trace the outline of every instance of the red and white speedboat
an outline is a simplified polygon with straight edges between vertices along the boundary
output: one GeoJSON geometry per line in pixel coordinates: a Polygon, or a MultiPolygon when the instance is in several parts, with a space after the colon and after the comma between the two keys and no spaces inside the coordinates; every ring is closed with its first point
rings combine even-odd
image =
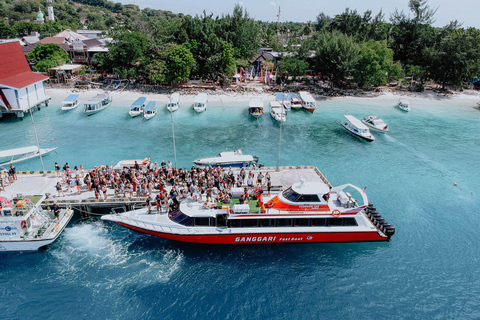
{"type": "Polygon", "coordinates": [[[312,113],[315,111],[316,107],[316,102],[312,95],[309,92],[305,91],[300,91],[299,94],[302,101],[302,107],[308,111],[312,113]]]}
{"type": "Polygon", "coordinates": [[[292,243],[387,241],[389,241],[396,229],[386,222],[375,209],[372,204],[368,204],[367,196],[363,190],[350,184],[330,188],[329,184],[322,182],[301,182],[293,185],[279,194],[266,197],[258,196],[258,200],[248,204],[236,204],[230,207],[221,205],[206,209],[202,203],[182,201],[178,211],[156,215],[156,208],[152,208],[152,214],[148,214],[146,208],[117,214],[102,216],[103,220],[113,221],[120,225],[136,231],[153,235],[167,239],[191,243],[222,244],[292,243]],[[364,202],[361,206],[346,190],[349,187],[358,192],[364,202]]]}

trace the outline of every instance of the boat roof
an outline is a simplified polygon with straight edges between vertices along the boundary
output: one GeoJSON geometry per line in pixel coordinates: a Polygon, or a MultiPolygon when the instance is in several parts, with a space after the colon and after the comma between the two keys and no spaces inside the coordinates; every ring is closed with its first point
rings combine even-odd
{"type": "Polygon", "coordinates": [[[146,100],[146,97],[142,97],[138,98],[134,103],[132,103],[131,107],[140,107],[144,105],[146,100]]]}
{"type": "Polygon", "coordinates": [[[263,109],[263,101],[259,98],[252,98],[249,103],[249,106],[252,107],[262,107],[263,109]]]}
{"type": "Polygon", "coordinates": [[[311,94],[309,92],[305,91],[300,91],[299,94],[301,99],[306,102],[315,102],[315,100],[311,94]]]}
{"type": "Polygon", "coordinates": [[[299,182],[292,185],[292,189],[298,193],[301,194],[324,194],[329,192],[330,190],[329,186],[328,186],[323,182],[307,182],[301,181],[303,182],[299,182]]]}
{"type": "Polygon", "coordinates": [[[279,101],[288,100],[289,98],[287,94],[282,92],[277,92],[276,95],[276,100],[279,101]]]}
{"type": "Polygon", "coordinates": [[[73,94],[69,95],[63,102],[62,100],[62,104],[68,103],[72,103],[76,101],[78,99],[79,95],[77,94],[73,94]]]}
{"type": "Polygon", "coordinates": [[[197,94],[194,100],[195,103],[206,103],[208,99],[208,95],[205,93],[201,93],[197,94]]]}
{"type": "Polygon", "coordinates": [[[38,147],[36,146],[27,146],[29,147],[25,147],[12,149],[0,151],[0,158],[5,157],[9,157],[26,154],[26,153],[30,153],[38,151],[38,147]]]}
{"type": "Polygon", "coordinates": [[[174,103],[178,103],[180,99],[180,97],[179,93],[173,93],[170,98],[171,101],[169,102],[174,103]]]}
{"type": "Polygon", "coordinates": [[[290,92],[289,94],[288,92],[288,96],[291,98],[298,98],[298,96],[294,93],[290,92]]]}
{"type": "Polygon", "coordinates": [[[274,108],[278,107],[279,108],[283,106],[277,101],[270,101],[270,105],[273,109],[274,108]]]}
{"type": "Polygon", "coordinates": [[[145,106],[144,110],[148,112],[148,111],[152,111],[154,110],[156,106],[156,102],[155,101],[151,101],[145,106]]]}
{"type": "Polygon", "coordinates": [[[358,119],[351,115],[344,115],[345,118],[353,125],[359,129],[368,130],[368,127],[365,125],[358,119]]]}

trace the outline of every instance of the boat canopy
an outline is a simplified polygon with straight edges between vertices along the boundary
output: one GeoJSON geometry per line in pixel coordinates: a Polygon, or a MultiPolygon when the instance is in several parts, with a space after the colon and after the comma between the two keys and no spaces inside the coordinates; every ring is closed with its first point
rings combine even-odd
{"type": "Polygon", "coordinates": [[[361,130],[368,130],[368,127],[364,124],[358,119],[351,115],[344,115],[344,116],[350,123],[356,127],[361,130]]]}
{"type": "Polygon", "coordinates": [[[281,92],[277,92],[276,95],[276,100],[279,101],[288,101],[290,100],[289,96],[285,93],[281,92]]]}
{"type": "Polygon", "coordinates": [[[151,101],[145,106],[144,111],[148,113],[149,112],[150,112],[154,111],[156,106],[156,102],[155,101],[151,101]]]}
{"type": "Polygon", "coordinates": [[[171,101],[170,101],[172,104],[177,103],[178,105],[180,98],[180,97],[179,93],[173,93],[170,98],[171,101]]]}
{"type": "Polygon", "coordinates": [[[25,147],[19,148],[6,150],[0,151],[0,158],[7,157],[11,157],[26,154],[36,152],[38,151],[38,147],[36,146],[27,146],[29,147],[25,147]]]}
{"type": "Polygon", "coordinates": [[[78,99],[79,95],[77,94],[73,94],[69,95],[63,102],[62,100],[62,104],[68,104],[73,103],[78,99]]]}
{"type": "Polygon", "coordinates": [[[299,93],[300,97],[304,102],[308,102],[315,103],[315,100],[312,95],[308,92],[304,91],[300,91],[299,93]]]}
{"type": "Polygon", "coordinates": [[[145,103],[146,99],[145,97],[142,97],[138,98],[133,104],[132,102],[131,108],[138,107],[142,107],[145,103]]]}
{"type": "Polygon", "coordinates": [[[282,105],[277,101],[270,101],[270,106],[273,108],[282,108],[282,105]]]}
{"type": "Polygon", "coordinates": [[[206,104],[208,99],[208,97],[206,93],[199,93],[195,98],[194,103],[201,104],[206,104]]]}
{"type": "Polygon", "coordinates": [[[252,98],[249,103],[249,107],[263,108],[263,101],[259,98],[252,98]]]}

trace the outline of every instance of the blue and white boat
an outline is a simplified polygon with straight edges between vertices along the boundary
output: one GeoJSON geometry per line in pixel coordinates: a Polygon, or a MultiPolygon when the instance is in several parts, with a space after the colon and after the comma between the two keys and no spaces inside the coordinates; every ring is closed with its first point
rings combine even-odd
{"type": "Polygon", "coordinates": [[[281,92],[277,92],[276,95],[276,101],[280,103],[284,107],[285,111],[291,111],[291,100],[288,94],[281,92]]]}
{"type": "Polygon", "coordinates": [[[63,101],[62,102],[63,106],[62,104],[61,110],[65,112],[67,112],[78,107],[79,103],[80,103],[78,99],[80,95],[76,94],[71,94],[63,101]]]}
{"type": "Polygon", "coordinates": [[[398,103],[397,104],[397,105],[400,109],[404,111],[409,112],[410,110],[409,102],[407,100],[400,98],[398,103]]]}
{"type": "Polygon", "coordinates": [[[194,102],[193,109],[198,113],[206,111],[208,99],[208,95],[205,93],[200,93],[195,97],[194,102]]]}
{"type": "Polygon", "coordinates": [[[288,93],[289,99],[290,97],[291,107],[293,109],[298,110],[302,108],[302,102],[298,96],[294,93],[288,93]]]}
{"type": "Polygon", "coordinates": [[[99,94],[92,99],[84,103],[84,110],[83,112],[88,116],[99,112],[105,109],[111,105],[112,100],[110,94],[106,92],[102,94],[99,94]]]}
{"type": "Polygon", "coordinates": [[[150,101],[145,107],[143,113],[144,118],[147,120],[151,119],[152,118],[156,115],[156,102],[154,101],[150,101]]]}
{"type": "Polygon", "coordinates": [[[222,152],[218,155],[214,157],[210,157],[197,159],[193,161],[196,165],[203,166],[237,167],[242,167],[255,166],[258,162],[258,156],[244,155],[240,149],[235,151],[228,151],[222,152]]]}
{"type": "Polygon", "coordinates": [[[171,112],[175,111],[179,109],[180,97],[179,93],[173,93],[170,98],[169,102],[167,105],[167,109],[171,112]]]}
{"type": "Polygon", "coordinates": [[[130,109],[129,114],[132,118],[138,116],[142,114],[145,106],[146,98],[144,97],[140,97],[131,105],[130,109]]]}
{"type": "Polygon", "coordinates": [[[351,115],[344,115],[347,121],[341,123],[344,128],[345,129],[350,133],[353,135],[365,140],[369,142],[371,142],[375,140],[375,138],[371,133],[368,127],[364,124],[358,119],[351,115]]]}

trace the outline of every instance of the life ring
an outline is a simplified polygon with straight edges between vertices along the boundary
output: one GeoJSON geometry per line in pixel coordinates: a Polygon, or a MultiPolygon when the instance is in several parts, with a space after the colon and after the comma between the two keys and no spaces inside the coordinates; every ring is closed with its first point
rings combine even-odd
{"type": "Polygon", "coordinates": [[[341,216],[341,212],[337,209],[336,209],[332,211],[332,215],[336,218],[340,217],[341,216]]]}
{"type": "Polygon", "coordinates": [[[264,205],[266,209],[267,208],[272,208],[274,204],[273,198],[272,200],[271,200],[264,205]]]}
{"type": "Polygon", "coordinates": [[[26,228],[26,221],[22,221],[21,224],[21,228],[24,229],[26,228]]]}

